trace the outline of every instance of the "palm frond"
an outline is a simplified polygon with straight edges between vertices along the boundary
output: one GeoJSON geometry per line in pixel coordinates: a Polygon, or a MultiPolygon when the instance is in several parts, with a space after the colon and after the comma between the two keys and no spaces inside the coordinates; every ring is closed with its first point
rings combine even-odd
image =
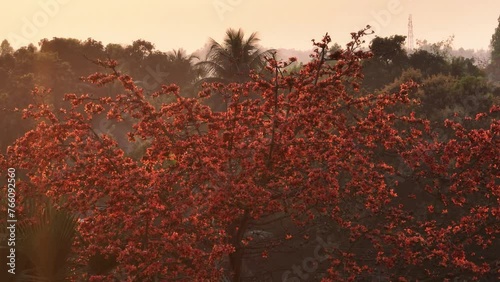
{"type": "Polygon", "coordinates": [[[270,56],[276,50],[262,50],[258,48],[257,44],[260,40],[255,32],[250,35],[246,40],[244,37],[244,33],[241,28],[237,30],[229,28],[226,32],[226,36],[222,44],[210,38],[210,49],[206,56],[206,60],[195,64],[204,71],[204,78],[199,81],[206,82],[208,78],[218,78],[218,81],[233,82],[241,82],[249,80],[249,75],[251,70],[261,71],[266,63],[263,56],[270,56]]]}
{"type": "Polygon", "coordinates": [[[56,208],[47,200],[43,206],[43,210],[35,215],[33,222],[23,222],[18,225],[19,247],[19,251],[27,257],[33,266],[33,269],[24,270],[23,281],[63,281],[68,277],[70,269],[69,265],[69,261],[72,251],[72,245],[76,234],[77,218],[68,212],[56,208]]]}

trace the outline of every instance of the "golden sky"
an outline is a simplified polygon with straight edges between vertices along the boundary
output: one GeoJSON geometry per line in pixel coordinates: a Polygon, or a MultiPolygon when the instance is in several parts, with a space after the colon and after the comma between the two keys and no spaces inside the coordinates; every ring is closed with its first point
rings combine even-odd
{"type": "Polygon", "coordinates": [[[374,27],[378,36],[387,36],[398,34],[407,35],[409,13],[413,18],[413,31],[415,39],[426,39],[430,42],[441,41],[455,35],[453,48],[478,49],[487,49],[500,15],[500,0],[306,0],[184,0],[180,1],[158,0],[20,0],[3,2],[0,12],[0,40],[7,39],[16,48],[32,43],[38,43],[42,38],[65,37],[81,39],[93,38],[104,43],[117,43],[128,44],[137,39],[144,39],[154,43],[157,49],[164,51],[181,48],[192,52],[204,46],[210,36],[218,41],[222,40],[227,28],[242,28],[247,34],[256,31],[262,40],[261,44],[267,48],[282,48],[311,49],[311,38],[320,39],[327,31],[332,36],[332,40],[343,45],[348,42],[350,32],[355,31],[369,23],[374,27]]]}

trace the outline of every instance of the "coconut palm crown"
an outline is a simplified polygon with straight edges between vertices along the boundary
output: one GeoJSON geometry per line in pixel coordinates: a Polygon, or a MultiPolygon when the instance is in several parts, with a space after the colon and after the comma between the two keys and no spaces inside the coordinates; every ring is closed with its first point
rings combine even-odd
{"type": "Polygon", "coordinates": [[[265,56],[271,56],[275,51],[274,49],[264,50],[260,49],[257,44],[260,40],[255,32],[250,35],[246,40],[244,37],[244,32],[241,30],[227,29],[226,36],[222,44],[210,38],[210,49],[205,60],[195,64],[200,67],[205,75],[201,82],[221,82],[225,83],[234,82],[243,82],[249,80],[250,70],[261,71],[265,65],[265,56]]]}

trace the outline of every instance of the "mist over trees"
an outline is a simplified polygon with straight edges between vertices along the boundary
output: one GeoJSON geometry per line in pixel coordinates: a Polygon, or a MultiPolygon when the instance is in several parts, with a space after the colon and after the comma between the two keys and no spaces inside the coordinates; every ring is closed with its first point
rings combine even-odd
{"type": "MultiPolygon", "coordinates": [[[[0,281],[270,281],[445,281],[463,280],[494,281],[499,278],[500,226],[500,139],[500,21],[492,36],[490,60],[475,51],[451,48],[451,39],[436,43],[421,41],[415,50],[405,49],[406,36],[370,37],[369,28],[352,33],[352,41],[340,46],[328,34],[314,42],[307,56],[294,49],[267,49],[259,45],[259,34],[230,28],[221,43],[212,39],[192,55],[183,50],[159,51],[153,43],[139,38],[128,45],[57,37],[15,49],[4,39],[0,45],[0,126],[5,134],[0,135],[0,175],[10,167],[15,167],[20,222],[17,277],[1,272],[0,281]]],[[[6,266],[6,237],[1,237],[0,262],[6,266]]],[[[3,197],[0,211],[7,213],[6,202],[3,197]]],[[[2,193],[7,194],[7,183],[2,179],[2,193]]]]}

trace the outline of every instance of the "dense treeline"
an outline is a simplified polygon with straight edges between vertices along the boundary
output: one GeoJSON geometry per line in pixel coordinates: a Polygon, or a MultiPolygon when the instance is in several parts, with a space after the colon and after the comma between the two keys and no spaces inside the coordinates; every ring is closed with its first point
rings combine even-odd
{"type": "MultiPolygon", "coordinates": [[[[112,93],[112,86],[90,89],[88,84],[81,82],[80,78],[101,70],[94,60],[109,58],[119,61],[118,70],[135,78],[137,85],[149,92],[155,91],[163,84],[175,84],[181,87],[181,95],[194,98],[202,82],[240,82],[248,79],[249,70],[262,70],[265,56],[271,57],[274,50],[259,50],[257,44],[259,39],[254,33],[246,40],[242,31],[229,30],[225,41],[221,44],[211,39],[209,53],[206,58],[199,58],[182,50],[175,50],[167,52],[156,50],[153,43],[142,40],[135,40],[131,45],[109,44],[105,46],[100,42],[89,38],[83,41],[67,38],[43,39],[38,47],[31,45],[14,50],[5,39],[0,46],[0,102],[2,106],[0,113],[1,125],[5,133],[0,138],[0,147],[2,151],[13,141],[33,126],[27,122],[21,122],[21,113],[14,110],[26,108],[32,101],[31,90],[35,87],[51,88],[50,103],[56,108],[64,107],[63,98],[65,93],[76,92],[89,92],[98,97],[112,93]],[[239,52],[247,53],[246,57],[237,58],[239,52]],[[236,60],[220,61],[232,57],[236,60]]],[[[362,88],[366,93],[382,90],[392,90],[399,83],[411,79],[423,85],[419,93],[424,101],[418,111],[437,121],[455,112],[466,114],[487,109],[498,95],[500,90],[491,83],[500,80],[498,74],[498,35],[494,35],[492,42],[493,49],[491,63],[484,69],[479,68],[471,58],[453,57],[442,43],[427,45],[409,52],[404,48],[405,36],[396,35],[387,38],[375,37],[369,46],[374,56],[363,64],[365,77],[362,88]]],[[[220,99],[215,98],[209,102],[214,109],[225,110],[224,102],[220,99]]],[[[335,45],[332,52],[341,46],[335,45]]]]}
{"type": "MultiPolygon", "coordinates": [[[[109,44],[105,46],[101,43],[90,38],[83,41],[67,38],[43,39],[38,47],[31,45],[14,50],[5,39],[0,46],[0,101],[1,105],[0,118],[5,133],[0,138],[0,147],[2,151],[13,141],[33,126],[27,122],[21,122],[21,113],[14,110],[26,108],[32,101],[31,90],[35,87],[51,88],[50,103],[56,108],[64,107],[63,98],[65,93],[76,92],[89,92],[98,97],[112,93],[112,85],[98,89],[80,81],[80,78],[101,70],[94,60],[108,58],[117,60],[119,64],[117,70],[135,77],[137,85],[152,93],[163,84],[175,84],[181,87],[181,95],[194,98],[202,82],[235,82],[248,80],[249,70],[262,70],[265,54],[270,58],[274,50],[260,50],[256,47],[259,39],[253,34],[245,40],[241,31],[230,30],[222,45],[212,39],[210,51],[206,58],[199,58],[182,50],[175,50],[167,52],[156,50],[153,43],[142,40],[135,40],[131,45],[109,44]],[[247,57],[237,58],[238,51],[246,53],[247,57]],[[237,59],[224,62],[219,61],[232,57],[237,59]]],[[[498,69],[498,40],[495,36],[492,41],[492,62],[482,69],[471,58],[453,57],[442,44],[427,45],[409,52],[404,48],[405,36],[396,35],[387,38],[375,37],[369,46],[374,56],[363,64],[365,77],[362,88],[366,93],[382,90],[392,90],[396,83],[411,79],[423,85],[420,91],[423,106],[418,110],[434,120],[438,121],[454,112],[466,114],[487,109],[498,95],[500,91],[491,82],[499,82],[498,69]],[[465,100],[471,104],[465,105],[465,100]]],[[[220,99],[215,98],[209,102],[214,109],[225,110],[224,102],[220,99]]],[[[295,63],[295,72],[301,68],[295,63]]],[[[340,45],[335,45],[332,50],[339,49],[340,45]]]]}
{"type": "Polygon", "coordinates": [[[155,50],[152,43],[141,40],[134,41],[131,45],[124,46],[117,44],[109,44],[105,46],[100,42],[90,39],[84,41],[62,38],[42,39],[39,49],[33,45],[26,46],[14,51],[9,45],[7,41],[3,41],[0,53],[0,97],[2,108],[0,112],[4,132],[0,141],[0,147],[4,150],[8,144],[23,134],[32,125],[20,121],[21,114],[14,109],[23,109],[33,102],[31,92],[34,87],[40,87],[51,89],[50,103],[56,108],[67,107],[63,101],[64,94],[76,92],[81,93],[86,92],[98,97],[111,93],[113,86],[109,86],[101,88],[92,87],[80,80],[80,78],[102,70],[94,61],[99,59],[112,58],[120,62],[119,70],[129,74],[141,81],[139,85],[150,91],[157,89],[160,85],[174,83],[182,87],[185,93],[189,93],[197,76],[193,68],[193,57],[188,56],[181,50],[169,52],[162,52],[155,50]]]}

